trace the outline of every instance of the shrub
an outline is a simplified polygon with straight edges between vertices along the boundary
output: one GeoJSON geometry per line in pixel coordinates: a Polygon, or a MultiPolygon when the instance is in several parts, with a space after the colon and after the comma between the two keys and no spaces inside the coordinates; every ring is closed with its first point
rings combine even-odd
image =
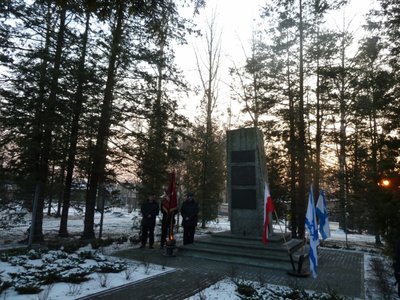
{"type": "Polygon", "coordinates": [[[72,253],[76,251],[81,247],[84,245],[82,241],[78,240],[72,240],[63,244],[63,250],[68,253],[72,253]]]}
{"type": "Polygon", "coordinates": [[[62,278],[61,277],[57,271],[50,271],[42,274],[39,278],[42,283],[47,285],[48,284],[52,284],[58,282],[60,282],[62,278]]]}
{"type": "Polygon", "coordinates": [[[16,284],[15,289],[19,294],[37,294],[41,292],[42,290],[38,284],[34,283],[28,283],[26,284],[21,285],[17,285],[16,284]]]}
{"type": "Polygon", "coordinates": [[[238,284],[236,289],[239,294],[244,296],[247,297],[252,297],[256,295],[257,293],[256,289],[251,285],[245,284],[238,284]]]}
{"type": "Polygon", "coordinates": [[[12,286],[12,283],[8,281],[3,281],[1,277],[0,278],[0,294],[5,290],[12,286]]]}
{"type": "Polygon", "coordinates": [[[62,278],[62,281],[67,283],[71,283],[78,284],[89,280],[89,277],[88,279],[87,274],[79,273],[72,273],[67,276],[62,278]]]}
{"type": "Polygon", "coordinates": [[[118,273],[126,269],[127,268],[125,264],[121,263],[104,262],[100,264],[99,264],[97,268],[96,267],[97,272],[104,273],[118,273]]]}
{"type": "Polygon", "coordinates": [[[83,259],[94,259],[95,257],[93,252],[91,251],[83,251],[79,253],[79,257],[83,259]]]}
{"type": "Polygon", "coordinates": [[[31,249],[33,250],[31,250],[26,254],[29,259],[33,260],[40,259],[42,256],[42,251],[38,250],[38,251],[31,249]]]}

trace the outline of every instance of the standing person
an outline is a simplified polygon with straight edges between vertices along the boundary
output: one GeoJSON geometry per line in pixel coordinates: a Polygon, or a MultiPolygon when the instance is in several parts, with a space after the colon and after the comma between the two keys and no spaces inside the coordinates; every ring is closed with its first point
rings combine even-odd
{"type": "Polygon", "coordinates": [[[398,297],[400,297],[400,238],[399,238],[395,241],[394,254],[393,266],[394,268],[394,275],[395,277],[398,290],[398,297]]]}
{"type": "Polygon", "coordinates": [[[197,202],[194,201],[193,194],[191,193],[187,193],[187,197],[185,201],[183,203],[181,209],[182,221],[182,225],[184,229],[183,242],[184,245],[193,243],[194,239],[195,229],[197,225],[198,219],[198,214],[199,210],[197,202]]]}
{"type": "Polygon", "coordinates": [[[141,244],[140,248],[144,248],[147,242],[147,238],[149,238],[149,248],[152,249],[154,242],[154,233],[156,218],[159,213],[159,207],[155,200],[155,195],[151,194],[153,195],[149,195],[148,200],[142,204],[141,208],[142,218],[141,224],[142,228],[141,239],[141,244]]]}
{"type": "Polygon", "coordinates": [[[172,210],[171,209],[171,205],[170,196],[166,193],[163,200],[161,204],[162,218],[161,238],[160,245],[160,249],[163,249],[167,239],[167,236],[171,235],[171,230],[173,230],[173,226],[175,225],[175,214],[177,213],[176,209],[172,210]]]}

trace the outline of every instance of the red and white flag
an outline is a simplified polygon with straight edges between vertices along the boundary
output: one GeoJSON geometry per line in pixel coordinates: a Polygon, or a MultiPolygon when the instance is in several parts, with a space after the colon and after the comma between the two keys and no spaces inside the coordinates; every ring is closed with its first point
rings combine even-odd
{"type": "Polygon", "coordinates": [[[166,193],[166,197],[168,200],[167,202],[166,198],[162,203],[162,208],[167,214],[167,218],[169,218],[168,224],[169,223],[170,224],[169,233],[169,240],[174,240],[174,232],[175,217],[174,217],[177,212],[178,208],[177,200],[176,185],[176,180],[175,171],[173,171],[170,175],[170,180],[168,188],[165,192],[166,193]]]}
{"type": "Polygon", "coordinates": [[[265,183],[264,196],[264,227],[262,239],[264,244],[267,244],[268,242],[268,236],[269,218],[269,213],[271,213],[275,210],[271,195],[270,194],[269,188],[267,184],[268,183],[265,183]]]}
{"type": "Polygon", "coordinates": [[[168,210],[168,213],[172,213],[174,211],[178,209],[177,199],[176,186],[176,178],[175,171],[173,171],[170,175],[170,180],[167,192],[167,194],[170,198],[168,210]]]}

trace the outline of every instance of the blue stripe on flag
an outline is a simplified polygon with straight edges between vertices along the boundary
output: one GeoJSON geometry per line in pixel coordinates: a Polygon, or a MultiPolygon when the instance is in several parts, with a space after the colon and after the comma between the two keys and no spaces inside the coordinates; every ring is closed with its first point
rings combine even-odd
{"type": "Polygon", "coordinates": [[[327,239],[330,235],[329,221],[328,216],[328,212],[326,204],[325,194],[323,190],[321,190],[320,193],[318,201],[316,207],[316,215],[318,216],[319,220],[319,231],[321,235],[323,240],[327,239]]]}
{"type": "Polygon", "coordinates": [[[314,204],[314,200],[312,186],[310,186],[309,198],[306,216],[306,222],[305,220],[306,227],[310,236],[310,252],[309,256],[310,262],[310,270],[314,278],[318,277],[317,276],[318,257],[317,254],[317,246],[319,242],[318,237],[318,231],[316,219],[316,213],[314,204]]]}

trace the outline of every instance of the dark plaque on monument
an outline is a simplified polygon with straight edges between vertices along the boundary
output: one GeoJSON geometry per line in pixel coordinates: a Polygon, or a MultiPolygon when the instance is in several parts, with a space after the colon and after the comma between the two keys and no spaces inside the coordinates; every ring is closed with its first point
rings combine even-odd
{"type": "Polygon", "coordinates": [[[255,151],[253,150],[247,150],[245,151],[232,151],[231,154],[231,162],[234,163],[244,163],[249,162],[254,163],[255,161],[255,151]]]}
{"type": "Polygon", "coordinates": [[[244,186],[253,185],[253,187],[256,183],[256,181],[255,166],[232,166],[231,169],[231,184],[234,185],[244,186]]]}
{"type": "Polygon", "coordinates": [[[233,209],[256,209],[257,207],[256,203],[257,201],[256,194],[256,190],[254,189],[232,189],[231,194],[231,204],[233,209]]]}

